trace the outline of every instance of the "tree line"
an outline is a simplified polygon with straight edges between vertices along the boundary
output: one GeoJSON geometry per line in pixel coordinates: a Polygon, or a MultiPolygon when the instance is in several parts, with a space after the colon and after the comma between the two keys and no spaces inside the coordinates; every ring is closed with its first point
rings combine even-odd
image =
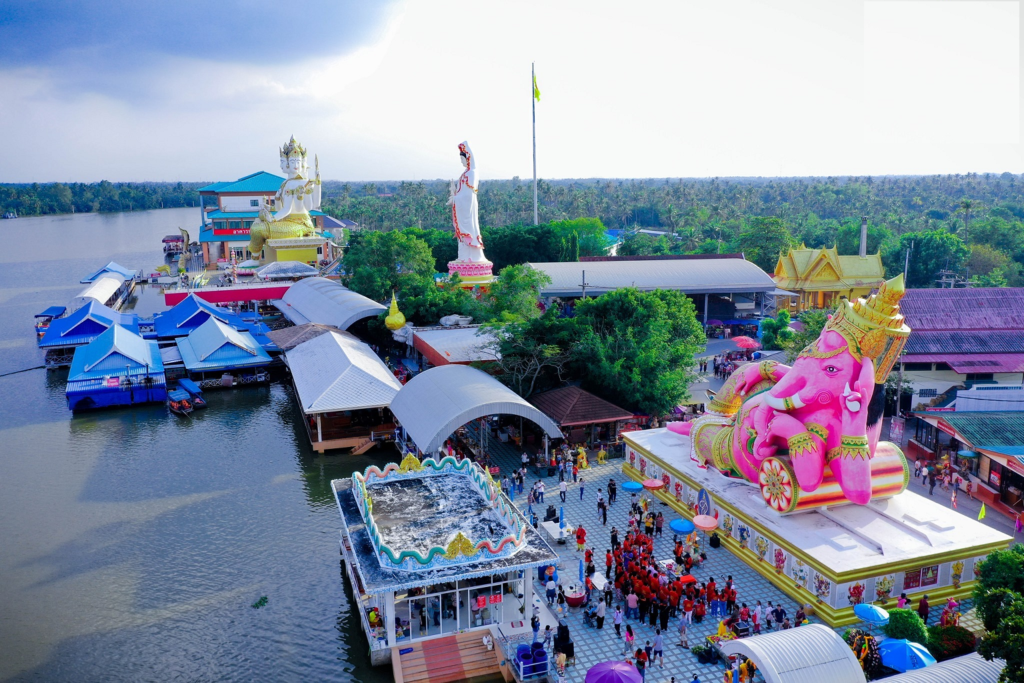
{"type": "Polygon", "coordinates": [[[198,188],[209,183],[158,183],[113,183],[108,180],[95,183],[8,184],[0,185],[0,214],[13,212],[20,216],[28,216],[96,212],[117,212],[198,206],[199,199],[198,188]]]}

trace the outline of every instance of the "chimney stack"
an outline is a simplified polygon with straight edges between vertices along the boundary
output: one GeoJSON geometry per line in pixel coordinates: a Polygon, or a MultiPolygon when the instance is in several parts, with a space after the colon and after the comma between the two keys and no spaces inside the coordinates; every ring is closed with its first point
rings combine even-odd
{"type": "Polygon", "coordinates": [[[864,259],[867,254],[867,224],[868,218],[864,215],[862,219],[860,237],[859,256],[864,259]]]}

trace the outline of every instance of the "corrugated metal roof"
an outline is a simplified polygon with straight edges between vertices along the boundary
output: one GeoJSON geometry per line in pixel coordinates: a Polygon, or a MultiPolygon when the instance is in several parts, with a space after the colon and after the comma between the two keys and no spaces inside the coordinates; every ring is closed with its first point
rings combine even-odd
{"type": "MultiPolygon", "coordinates": [[[[232,219],[255,218],[259,215],[259,211],[224,211],[217,209],[207,213],[207,220],[218,219],[232,219]]],[[[321,216],[326,214],[318,210],[312,210],[309,212],[311,216],[321,216]]]]}
{"type": "Polygon", "coordinates": [[[721,643],[722,652],[728,655],[741,654],[753,660],[767,683],[865,683],[866,679],[858,661],[850,648],[840,636],[830,629],[820,624],[811,624],[804,626],[721,643]]]}
{"type": "Polygon", "coordinates": [[[909,289],[900,303],[901,311],[911,329],[915,331],[976,330],[1024,330],[1024,288],[963,288],[959,289],[909,289]]]}
{"type": "Polygon", "coordinates": [[[286,351],[328,332],[335,331],[335,327],[314,323],[300,325],[271,331],[267,335],[272,342],[280,349],[286,351]]]}
{"type": "Polygon", "coordinates": [[[114,273],[120,275],[126,280],[130,280],[135,278],[137,273],[112,261],[80,281],[82,283],[89,283],[94,281],[102,275],[109,273],[114,273]]]}
{"type": "Polygon", "coordinates": [[[562,438],[559,426],[546,415],[486,373],[466,365],[447,365],[428,370],[411,379],[392,400],[391,409],[422,453],[436,453],[447,437],[460,427],[477,418],[498,414],[517,415],[530,420],[539,426],[552,438],[562,438]]]}
{"type": "Polygon", "coordinates": [[[175,339],[185,367],[191,371],[202,371],[243,367],[256,367],[270,364],[271,358],[248,331],[239,331],[230,326],[224,324],[214,318],[209,319],[186,337],[175,339]]]}
{"type": "Polygon", "coordinates": [[[943,420],[964,437],[971,447],[997,450],[1001,447],[1015,447],[1024,445],[1024,412],[996,411],[971,411],[962,413],[954,412],[946,412],[933,414],[928,416],[943,420]]]}
{"type": "Polygon", "coordinates": [[[238,329],[244,329],[248,326],[240,317],[225,309],[213,305],[191,293],[169,310],[154,315],[154,324],[158,337],[166,339],[186,335],[203,324],[212,317],[238,329]]]}
{"type": "Polygon", "coordinates": [[[618,261],[532,263],[528,265],[547,274],[553,282],[542,289],[542,294],[549,296],[580,296],[585,273],[588,294],[598,294],[632,286],[642,290],[667,289],[692,293],[772,292],[776,287],[774,280],[754,263],[741,259],[693,259],[689,260],[618,261]]]}
{"type": "Polygon", "coordinates": [[[119,325],[113,325],[87,345],[78,347],[75,351],[67,381],[81,381],[114,375],[154,373],[162,373],[164,368],[156,341],[147,341],[137,334],[119,325]]]}
{"type": "Polygon", "coordinates": [[[305,413],[315,413],[362,409],[388,406],[403,386],[369,346],[349,333],[335,330],[306,341],[289,350],[286,355],[301,407],[305,413]]]}
{"type": "Polygon", "coordinates": [[[414,346],[418,342],[428,346],[449,363],[484,362],[498,360],[492,344],[497,340],[492,331],[475,326],[465,327],[414,329],[414,346]]]}
{"type": "Polygon", "coordinates": [[[534,395],[529,399],[532,404],[563,426],[581,425],[629,419],[633,417],[632,413],[575,386],[569,386],[534,395]]]}
{"type": "Polygon", "coordinates": [[[928,667],[885,678],[886,683],[997,683],[1000,675],[1005,666],[1005,660],[995,659],[991,661],[986,660],[976,652],[937,663],[928,667]]]}
{"type": "Polygon", "coordinates": [[[273,302],[293,324],[300,325],[311,322],[329,325],[344,330],[360,319],[376,316],[382,311],[387,310],[385,306],[346,288],[336,282],[320,277],[310,277],[299,281],[290,287],[281,300],[273,302]]]}
{"type": "Polygon", "coordinates": [[[76,346],[89,343],[114,324],[121,325],[136,333],[138,332],[138,317],[133,314],[122,314],[91,299],[87,304],[65,317],[53,320],[38,345],[42,348],[54,348],[76,346]]]}
{"type": "Polygon", "coordinates": [[[987,354],[983,353],[971,354],[908,354],[901,357],[901,362],[906,363],[925,362],[946,363],[955,371],[962,374],[971,373],[1004,372],[1024,372],[1024,353],[1018,354],[987,354]]]}
{"type": "Polygon", "coordinates": [[[216,191],[220,193],[231,192],[254,192],[258,193],[269,192],[276,192],[285,180],[284,177],[263,171],[260,171],[243,177],[234,182],[220,184],[216,191]]]}
{"type": "Polygon", "coordinates": [[[275,261],[256,270],[256,276],[260,278],[299,278],[312,276],[316,276],[319,271],[315,268],[305,263],[294,261],[275,261]]]}
{"type": "Polygon", "coordinates": [[[953,325],[945,331],[921,331],[913,327],[912,323],[908,323],[912,331],[907,343],[906,354],[935,354],[939,353],[964,354],[1024,353],[1024,331],[1010,330],[965,330],[953,325]]]}

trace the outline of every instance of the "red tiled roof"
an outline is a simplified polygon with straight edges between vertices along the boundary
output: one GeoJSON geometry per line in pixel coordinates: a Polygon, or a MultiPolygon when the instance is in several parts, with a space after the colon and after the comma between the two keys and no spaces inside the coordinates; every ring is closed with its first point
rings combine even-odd
{"type": "Polygon", "coordinates": [[[957,331],[1024,330],[1024,288],[960,288],[956,289],[912,289],[907,291],[900,304],[901,311],[912,331],[957,331]]]}
{"type": "Polygon", "coordinates": [[[533,405],[564,427],[629,419],[633,417],[632,413],[575,386],[570,386],[549,391],[533,396],[529,400],[533,405]]]}

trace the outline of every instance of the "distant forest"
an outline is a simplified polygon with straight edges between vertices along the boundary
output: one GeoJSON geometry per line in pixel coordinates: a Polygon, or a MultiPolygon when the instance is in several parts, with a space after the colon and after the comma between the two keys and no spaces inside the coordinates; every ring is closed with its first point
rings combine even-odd
{"type": "MultiPolygon", "coordinates": [[[[841,254],[857,253],[861,215],[869,219],[868,250],[881,253],[890,273],[901,271],[909,250],[911,265],[910,279],[914,286],[934,286],[940,270],[982,286],[1024,286],[1024,175],[968,174],[901,177],[754,178],[539,181],[539,219],[544,224],[586,217],[599,219],[605,227],[625,231],[619,254],[638,254],[743,252],[771,272],[779,252],[791,245],[837,248],[841,254]],[[665,232],[661,234],[642,233],[640,229],[665,232]]],[[[451,230],[450,208],[446,205],[448,181],[355,183],[325,182],[323,209],[333,216],[350,219],[371,230],[414,228],[451,230]]],[[[103,183],[90,184],[0,185],[0,213],[15,211],[21,216],[90,211],[124,211],[198,205],[197,183],[103,183]]],[[[479,195],[481,225],[490,230],[532,223],[532,182],[515,178],[511,180],[484,180],[479,195]]]]}

